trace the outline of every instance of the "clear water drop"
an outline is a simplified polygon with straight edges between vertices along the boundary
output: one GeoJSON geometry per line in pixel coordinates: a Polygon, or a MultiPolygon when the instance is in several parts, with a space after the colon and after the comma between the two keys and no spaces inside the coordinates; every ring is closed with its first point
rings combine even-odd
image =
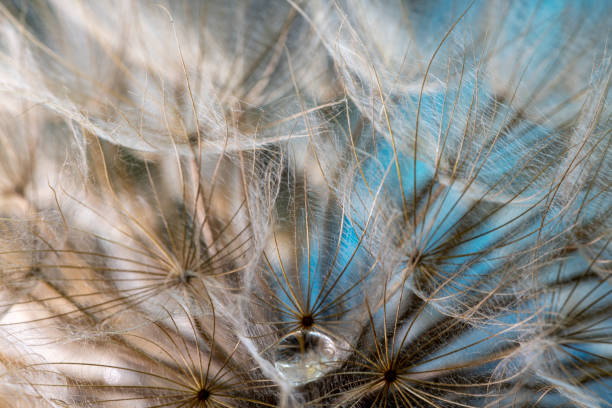
{"type": "Polygon", "coordinates": [[[325,334],[315,331],[310,331],[302,330],[287,335],[281,339],[274,352],[275,365],[278,371],[293,385],[301,385],[318,379],[336,365],[337,357],[337,349],[333,340],[325,334]]]}

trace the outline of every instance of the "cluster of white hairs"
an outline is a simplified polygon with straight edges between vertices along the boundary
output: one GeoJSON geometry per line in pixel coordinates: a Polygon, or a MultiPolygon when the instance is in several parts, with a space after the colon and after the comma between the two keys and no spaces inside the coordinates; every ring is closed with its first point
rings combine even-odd
{"type": "Polygon", "coordinates": [[[532,0],[0,0],[0,408],[60,407],[286,407],[612,407],[612,111],[610,103],[612,2],[608,1],[532,0]]]}

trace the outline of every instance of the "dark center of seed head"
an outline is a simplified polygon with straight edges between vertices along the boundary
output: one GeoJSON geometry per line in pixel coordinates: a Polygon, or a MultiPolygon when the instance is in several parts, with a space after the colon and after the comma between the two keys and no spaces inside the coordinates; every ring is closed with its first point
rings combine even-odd
{"type": "Polygon", "coordinates": [[[312,315],[308,314],[310,315],[304,315],[301,319],[301,326],[305,328],[309,328],[313,326],[314,322],[312,315]]]}
{"type": "Polygon", "coordinates": [[[384,377],[385,382],[389,383],[389,384],[394,382],[397,378],[397,373],[395,370],[391,369],[390,369],[386,371],[385,370],[384,377]]]}
{"type": "Polygon", "coordinates": [[[191,270],[190,269],[186,269],[180,274],[179,275],[179,279],[181,282],[182,283],[189,284],[193,277],[194,278],[195,277],[195,273],[191,270]]]}
{"type": "Polygon", "coordinates": [[[411,255],[410,259],[410,263],[413,265],[415,265],[419,263],[420,261],[421,255],[420,251],[416,251],[411,255]]]}
{"type": "Polygon", "coordinates": [[[202,389],[198,392],[197,397],[199,401],[205,401],[210,397],[210,393],[209,391],[205,389],[202,389]]]}

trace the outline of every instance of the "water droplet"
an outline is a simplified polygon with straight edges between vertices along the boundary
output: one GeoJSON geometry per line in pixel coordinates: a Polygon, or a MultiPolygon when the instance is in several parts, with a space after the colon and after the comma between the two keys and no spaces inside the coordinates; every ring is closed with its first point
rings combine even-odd
{"type": "Polygon", "coordinates": [[[298,331],[285,336],[281,339],[275,351],[274,357],[276,367],[279,371],[288,381],[294,385],[301,385],[317,379],[323,375],[336,365],[337,356],[337,349],[333,340],[324,334],[316,331],[298,331]]]}

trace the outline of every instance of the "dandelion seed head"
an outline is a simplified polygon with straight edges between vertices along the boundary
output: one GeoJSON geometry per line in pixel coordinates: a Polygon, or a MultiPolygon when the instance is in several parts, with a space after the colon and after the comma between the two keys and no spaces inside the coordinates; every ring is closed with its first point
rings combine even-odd
{"type": "Polygon", "coordinates": [[[271,0],[193,2],[11,0],[0,3],[0,405],[32,407],[336,407],[611,406],[611,337],[611,176],[609,17],[612,10],[606,0],[472,1],[271,0]]]}

